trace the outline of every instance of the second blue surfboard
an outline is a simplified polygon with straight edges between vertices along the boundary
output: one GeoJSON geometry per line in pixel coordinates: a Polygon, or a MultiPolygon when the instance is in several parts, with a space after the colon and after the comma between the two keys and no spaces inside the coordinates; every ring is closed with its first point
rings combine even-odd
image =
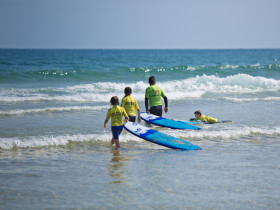
{"type": "Polygon", "coordinates": [[[152,114],[146,113],[145,114],[144,112],[140,114],[141,119],[149,123],[164,127],[166,127],[174,129],[188,129],[195,130],[199,130],[202,129],[196,126],[190,125],[180,121],[177,121],[157,116],[152,114]]]}

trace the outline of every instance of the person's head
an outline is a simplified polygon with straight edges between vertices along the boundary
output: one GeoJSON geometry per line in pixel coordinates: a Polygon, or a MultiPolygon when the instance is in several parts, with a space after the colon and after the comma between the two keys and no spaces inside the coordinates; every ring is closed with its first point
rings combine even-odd
{"type": "Polygon", "coordinates": [[[149,79],[149,84],[152,85],[156,84],[156,78],[154,76],[150,76],[149,79]]]}
{"type": "Polygon", "coordinates": [[[124,90],[125,96],[127,96],[131,94],[132,93],[132,89],[130,87],[126,87],[124,90]]]}
{"type": "Polygon", "coordinates": [[[111,105],[119,105],[119,100],[117,96],[113,96],[110,101],[111,105]]]}
{"type": "Polygon", "coordinates": [[[200,110],[196,111],[194,113],[196,119],[199,119],[201,116],[202,115],[200,110]]]}

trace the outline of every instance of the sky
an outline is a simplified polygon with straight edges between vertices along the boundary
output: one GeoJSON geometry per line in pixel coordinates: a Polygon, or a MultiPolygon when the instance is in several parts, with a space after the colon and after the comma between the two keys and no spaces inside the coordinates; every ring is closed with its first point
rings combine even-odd
{"type": "Polygon", "coordinates": [[[232,49],[255,48],[280,48],[280,0],[0,0],[0,48],[59,49],[232,49]]]}

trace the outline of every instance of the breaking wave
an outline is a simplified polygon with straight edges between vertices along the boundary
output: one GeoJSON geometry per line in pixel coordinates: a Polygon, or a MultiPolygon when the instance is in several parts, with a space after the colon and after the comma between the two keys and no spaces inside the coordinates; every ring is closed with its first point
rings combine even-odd
{"type": "MultiPolygon", "coordinates": [[[[264,128],[255,127],[231,128],[227,127],[227,129],[221,130],[211,130],[205,129],[198,131],[185,131],[177,132],[171,129],[162,129],[161,132],[180,138],[184,139],[198,145],[203,147],[203,142],[208,141],[215,139],[224,141],[237,140],[244,141],[241,139],[245,137],[260,136],[267,136],[265,137],[274,136],[280,137],[280,126],[274,127],[262,127],[264,128]]],[[[50,136],[46,135],[42,136],[33,136],[6,138],[0,138],[0,148],[8,150],[14,148],[33,148],[49,146],[64,146],[72,142],[89,142],[95,144],[110,144],[110,139],[112,138],[111,133],[107,131],[108,132],[93,134],[76,134],[72,135],[50,136]]],[[[121,143],[124,144],[129,142],[133,142],[137,143],[142,142],[145,140],[143,140],[125,131],[121,136],[121,143]]],[[[254,141],[251,137],[249,141],[254,141]]]]}
{"type": "MultiPolygon", "coordinates": [[[[209,76],[205,75],[179,80],[174,80],[166,82],[160,82],[156,83],[164,90],[169,100],[175,100],[193,98],[198,98],[216,95],[220,97],[224,97],[225,100],[238,101],[246,101],[247,99],[238,99],[230,96],[234,95],[251,94],[256,94],[266,92],[271,92],[278,93],[280,90],[280,80],[271,79],[263,77],[255,77],[245,74],[239,74],[228,76],[223,78],[216,75],[209,76]]],[[[144,94],[148,84],[142,81],[134,83],[97,82],[97,83],[68,86],[64,88],[0,88],[0,102],[13,102],[36,101],[66,101],[89,102],[108,102],[113,95],[117,95],[120,99],[124,96],[123,91],[125,87],[130,86],[133,91],[133,96],[139,101],[144,101],[144,94]]],[[[264,100],[279,100],[279,97],[271,97],[264,100]]],[[[248,99],[249,100],[263,100],[262,97],[254,99],[248,99]]]]}

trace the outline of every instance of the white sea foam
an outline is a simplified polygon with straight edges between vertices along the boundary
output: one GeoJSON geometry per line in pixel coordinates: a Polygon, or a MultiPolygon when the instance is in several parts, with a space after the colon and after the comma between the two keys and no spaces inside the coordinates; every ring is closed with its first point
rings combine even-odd
{"type": "Polygon", "coordinates": [[[4,149],[10,149],[15,147],[18,148],[38,147],[49,146],[56,146],[65,145],[71,141],[81,142],[84,141],[89,141],[92,139],[96,139],[96,135],[94,134],[91,134],[87,135],[81,135],[51,136],[32,136],[21,138],[16,137],[12,138],[1,138],[0,141],[0,147],[4,149]]]}
{"type": "Polygon", "coordinates": [[[108,109],[108,106],[70,106],[66,107],[49,107],[37,109],[19,109],[3,111],[0,111],[0,115],[10,115],[25,114],[32,113],[49,112],[54,112],[71,111],[82,111],[86,110],[93,111],[97,111],[105,109],[108,109]]]}
{"type": "MultiPolygon", "coordinates": [[[[109,146],[112,136],[110,132],[106,131],[106,132],[98,134],[77,134],[73,135],[53,136],[29,136],[21,138],[17,137],[9,138],[0,138],[0,148],[4,149],[21,148],[34,148],[48,146],[61,146],[66,145],[71,142],[91,142],[93,143],[99,141],[106,143],[107,141],[109,146]]],[[[125,143],[129,141],[141,141],[141,139],[135,136],[131,135],[127,133],[123,133],[121,137],[121,143],[125,143]]]]}
{"type": "MultiPolygon", "coordinates": [[[[250,137],[250,138],[256,136],[271,136],[280,137],[280,126],[274,127],[265,127],[261,128],[257,127],[246,127],[235,129],[237,128],[229,128],[222,130],[211,130],[205,129],[197,131],[186,130],[178,132],[171,129],[164,129],[160,131],[175,137],[182,138],[194,143],[201,140],[204,142],[210,141],[214,139],[221,140],[237,140],[243,137],[250,137]]],[[[66,145],[70,142],[90,142],[94,143],[98,141],[103,142],[109,144],[112,137],[110,132],[107,130],[106,132],[97,134],[80,134],[74,135],[52,136],[29,136],[21,138],[17,137],[9,138],[0,138],[0,148],[4,149],[21,148],[37,147],[52,146],[59,146],[66,145]]],[[[133,141],[138,142],[144,141],[143,140],[127,132],[123,132],[121,136],[121,143],[125,143],[133,141]]]]}
{"type": "MultiPolygon", "coordinates": [[[[223,96],[229,98],[231,94],[240,94],[238,95],[246,94],[268,92],[276,92],[280,91],[280,80],[270,79],[262,77],[255,77],[245,74],[238,74],[223,78],[213,75],[209,76],[205,75],[181,80],[174,80],[166,82],[158,82],[157,84],[163,89],[169,100],[173,100],[193,98],[199,98],[212,93],[211,97],[214,95],[223,94],[227,96],[223,96]]],[[[144,101],[144,94],[148,84],[142,81],[134,83],[124,83],[102,82],[70,86],[63,88],[18,89],[14,88],[6,89],[4,88],[0,89],[0,102],[12,102],[35,101],[43,100],[52,101],[66,101],[89,102],[108,102],[113,95],[119,96],[120,99],[124,95],[123,91],[125,87],[130,86],[133,91],[133,96],[139,101],[144,101]]],[[[270,100],[279,99],[271,97],[270,100]]]]}
{"type": "Polygon", "coordinates": [[[243,102],[258,101],[279,101],[280,99],[280,97],[267,97],[251,98],[239,98],[229,97],[225,97],[226,100],[237,102],[243,102]]]}
{"type": "Polygon", "coordinates": [[[167,133],[169,134],[180,138],[181,137],[189,139],[189,138],[194,139],[238,139],[242,137],[261,136],[279,136],[280,134],[280,128],[279,126],[277,127],[265,127],[261,128],[257,127],[249,127],[229,128],[221,130],[215,130],[203,129],[199,131],[193,131],[175,132],[171,130],[168,130],[167,133]]]}

